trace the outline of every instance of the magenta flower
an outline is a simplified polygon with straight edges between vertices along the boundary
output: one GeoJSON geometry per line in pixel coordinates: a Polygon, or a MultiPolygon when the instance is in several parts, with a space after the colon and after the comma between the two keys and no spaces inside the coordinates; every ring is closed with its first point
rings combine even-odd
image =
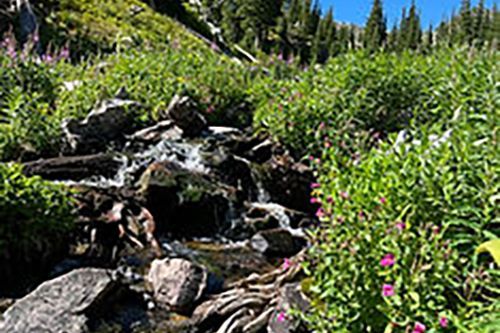
{"type": "Polygon", "coordinates": [[[323,208],[319,208],[316,212],[316,216],[319,218],[321,218],[325,216],[325,212],[324,212],[323,208]]]}
{"type": "Polygon", "coordinates": [[[312,189],[316,189],[320,187],[320,184],[318,183],[312,183],[311,186],[312,189]]]}
{"type": "Polygon", "coordinates": [[[331,148],[332,146],[332,145],[330,141],[326,141],[324,144],[325,147],[327,148],[331,148]]]}
{"type": "Polygon", "coordinates": [[[340,194],[341,198],[345,199],[345,200],[349,199],[349,194],[347,192],[343,191],[341,191],[340,194]]]}
{"type": "Polygon", "coordinates": [[[313,155],[309,155],[308,157],[309,161],[314,161],[314,156],[313,155]]]}
{"type": "Polygon", "coordinates": [[[441,316],[439,320],[439,325],[443,328],[447,328],[448,326],[448,320],[445,316],[441,316]]]}
{"type": "Polygon", "coordinates": [[[327,203],[331,204],[332,202],[333,204],[334,200],[332,196],[328,196],[327,199],[327,203]]]}
{"type": "Polygon", "coordinates": [[[319,124],[319,128],[317,129],[322,130],[326,127],[324,126],[326,126],[324,122],[322,122],[319,124]]]}
{"type": "Polygon", "coordinates": [[[282,311],[278,313],[277,317],[277,321],[281,323],[285,321],[286,321],[286,314],[282,311]]]}
{"type": "Polygon", "coordinates": [[[393,285],[389,284],[384,284],[382,288],[382,295],[385,297],[390,297],[394,295],[395,294],[395,290],[393,285]]]}
{"type": "Polygon", "coordinates": [[[394,254],[390,253],[388,254],[387,254],[381,259],[380,264],[380,265],[384,267],[388,267],[393,266],[395,262],[395,258],[394,254]]]}
{"type": "Polygon", "coordinates": [[[386,204],[387,203],[387,199],[385,197],[381,197],[379,200],[381,204],[386,204]]]}
{"type": "Polygon", "coordinates": [[[289,258],[285,258],[283,263],[282,268],[283,270],[287,270],[288,268],[292,266],[292,263],[290,259],[289,258]]]}
{"type": "Polygon", "coordinates": [[[359,219],[364,219],[365,217],[365,215],[363,211],[360,211],[358,214],[359,219]]]}
{"type": "Polygon", "coordinates": [[[310,203],[313,204],[319,204],[320,202],[321,201],[317,198],[313,197],[310,199],[310,203]]]}
{"type": "Polygon", "coordinates": [[[406,225],[405,223],[401,221],[401,222],[396,223],[395,227],[399,230],[402,231],[406,229],[406,225]]]}
{"type": "Polygon", "coordinates": [[[412,333],[424,333],[426,330],[426,326],[423,324],[419,322],[416,322],[413,330],[412,333]]]}
{"type": "Polygon", "coordinates": [[[321,159],[320,158],[316,158],[315,161],[316,164],[320,164],[321,163],[321,159]]]}

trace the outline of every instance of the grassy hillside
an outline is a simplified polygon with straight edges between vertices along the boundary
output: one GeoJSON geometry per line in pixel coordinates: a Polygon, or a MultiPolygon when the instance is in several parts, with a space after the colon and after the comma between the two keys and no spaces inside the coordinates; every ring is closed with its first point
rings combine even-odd
{"type": "Polygon", "coordinates": [[[156,48],[175,43],[185,47],[196,49],[208,48],[202,41],[190,33],[180,24],[169,17],[156,12],[140,0],[108,0],[104,1],[94,0],[62,0],[60,1],[46,3],[45,10],[48,14],[45,18],[42,33],[42,38],[45,44],[52,43],[60,46],[69,41],[73,50],[79,54],[87,54],[98,50],[109,51],[116,49],[126,49],[130,47],[156,48]]]}

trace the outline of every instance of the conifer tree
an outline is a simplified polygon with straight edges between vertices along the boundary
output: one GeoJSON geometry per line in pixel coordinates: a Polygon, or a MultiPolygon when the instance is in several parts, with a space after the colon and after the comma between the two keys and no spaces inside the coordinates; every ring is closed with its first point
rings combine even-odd
{"type": "Polygon", "coordinates": [[[364,38],[364,47],[371,52],[383,47],[386,41],[386,34],[387,36],[386,27],[386,22],[383,11],[382,2],[381,0],[374,0],[370,15],[368,19],[365,27],[364,38]]]}
{"type": "Polygon", "coordinates": [[[389,51],[398,51],[398,47],[399,31],[397,23],[395,22],[388,36],[387,41],[387,47],[389,51]]]}
{"type": "Polygon", "coordinates": [[[405,37],[407,38],[406,47],[410,49],[417,50],[421,42],[422,33],[421,29],[420,18],[414,1],[413,0],[410,9],[408,19],[408,35],[405,37]]]}
{"type": "Polygon", "coordinates": [[[485,39],[485,15],[486,17],[485,8],[485,4],[484,0],[480,0],[475,10],[474,21],[474,29],[473,27],[474,39],[475,45],[476,45],[480,48],[484,45],[485,39]]]}
{"type": "Polygon", "coordinates": [[[466,43],[472,47],[474,34],[473,33],[473,24],[471,12],[471,5],[470,0],[462,0],[460,11],[460,16],[459,23],[460,27],[459,32],[460,30],[460,35],[459,39],[460,43],[466,43]]]}

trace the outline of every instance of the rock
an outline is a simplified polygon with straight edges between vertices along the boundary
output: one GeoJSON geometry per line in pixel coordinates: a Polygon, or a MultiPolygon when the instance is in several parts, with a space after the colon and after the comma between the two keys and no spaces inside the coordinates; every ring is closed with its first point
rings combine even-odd
{"type": "Polygon", "coordinates": [[[200,266],[183,259],[176,258],[172,259],[167,258],[162,260],[154,260],[151,265],[147,278],[153,287],[155,300],[162,305],[176,312],[183,314],[189,314],[201,298],[206,289],[208,275],[206,270],[200,266]]]}
{"type": "Polygon", "coordinates": [[[178,127],[182,129],[185,135],[189,137],[193,137],[198,135],[207,128],[207,121],[199,111],[199,108],[196,102],[188,96],[183,96],[175,95],[171,101],[166,112],[163,117],[167,116],[173,120],[178,127]]]}
{"type": "Polygon", "coordinates": [[[115,175],[121,165],[120,161],[116,160],[114,154],[96,154],[91,155],[68,157],[58,157],[49,159],[45,159],[24,163],[24,173],[29,176],[37,175],[50,180],[81,180],[93,176],[98,176],[111,177],[115,175]]]}
{"type": "MultiPolygon", "coordinates": [[[[25,0],[21,1],[16,1],[17,5],[17,10],[19,14],[19,22],[20,26],[21,40],[23,43],[27,41],[29,37],[37,33],[39,27],[37,18],[33,10],[29,0],[25,0]]],[[[35,47],[39,47],[36,44],[35,47]]]]}
{"type": "Polygon", "coordinates": [[[290,227],[296,229],[301,227],[301,223],[306,224],[308,220],[313,220],[308,214],[298,211],[286,208],[278,204],[272,203],[267,203],[255,202],[249,204],[247,211],[245,214],[245,218],[252,219],[264,219],[272,221],[276,220],[279,226],[286,228],[290,227]]]}
{"type": "Polygon", "coordinates": [[[75,270],[67,274],[44,283],[31,293],[16,302],[3,315],[4,321],[0,323],[0,332],[19,333],[35,332],[46,333],[58,333],[62,332],[71,333],[89,332],[87,324],[91,319],[99,316],[104,311],[108,311],[110,306],[118,297],[122,288],[118,282],[113,279],[110,271],[102,269],[87,268],[75,270]]]}
{"type": "Polygon", "coordinates": [[[265,190],[269,193],[271,201],[292,209],[304,212],[310,214],[314,213],[316,207],[310,203],[310,186],[314,179],[313,174],[309,167],[300,163],[295,163],[289,156],[276,156],[264,165],[264,170],[263,183],[265,190]]]}
{"type": "Polygon", "coordinates": [[[174,162],[154,163],[145,171],[140,180],[141,187],[140,194],[145,202],[145,206],[153,215],[157,225],[158,234],[170,233],[179,237],[203,237],[212,236],[223,229],[227,223],[226,218],[233,195],[228,188],[213,181],[204,175],[196,172],[184,169],[174,162]]]}
{"type": "Polygon", "coordinates": [[[73,154],[78,153],[88,153],[97,152],[103,150],[110,142],[123,140],[125,135],[133,133],[137,126],[137,115],[144,111],[144,108],[137,102],[115,98],[116,99],[105,100],[99,103],[93,111],[91,111],[83,121],[78,121],[74,119],[65,119],[62,126],[69,152],[73,154]]]}
{"type": "Polygon", "coordinates": [[[257,163],[263,163],[269,160],[272,156],[274,147],[275,147],[275,143],[271,140],[270,139],[266,139],[266,140],[252,148],[249,152],[247,152],[245,157],[246,157],[250,160],[257,163]]]}
{"type": "Polygon", "coordinates": [[[291,256],[299,252],[301,248],[299,238],[292,235],[289,231],[279,228],[266,230],[256,233],[251,239],[251,245],[253,249],[268,256],[285,257],[291,256]]]}
{"type": "Polygon", "coordinates": [[[150,144],[158,142],[163,139],[168,139],[173,141],[181,139],[182,135],[182,130],[176,126],[172,120],[165,120],[160,122],[155,125],[138,131],[131,135],[129,139],[146,143],[150,144]]]}
{"type": "Polygon", "coordinates": [[[307,313],[310,307],[310,302],[302,292],[300,283],[289,283],[280,288],[279,293],[277,309],[273,315],[269,319],[267,333],[305,333],[309,332],[304,326],[304,324],[295,320],[290,320],[290,318],[286,318],[282,321],[276,319],[280,312],[286,314],[292,309],[307,313]]]}

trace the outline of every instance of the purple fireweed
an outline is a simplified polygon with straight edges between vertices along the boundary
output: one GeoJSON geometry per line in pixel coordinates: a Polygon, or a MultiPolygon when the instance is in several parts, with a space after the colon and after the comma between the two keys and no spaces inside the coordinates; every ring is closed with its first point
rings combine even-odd
{"type": "Polygon", "coordinates": [[[380,264],[380,265],[384,267],[388,267],[393,266],[395,262],[395,258],[394,254],[390,253],[388,254],[387,254],[381,259],[380,264]]]}
{"type": "Polygon", "coordinates": [[[419,322],[416,322],[414,326],[414,328],[412,332],[413,333],[424,333],[426,330],[426,326],[423,324],[419,322]]]}
{"type": "Polygon", "coordinates": [[[292,263],[290,259],[289,258],[285,258],[282,265],[282,269],[285,270],[286,270],[292,266],[292,263]]]}
{"type": "Polygon", "coordinates": [[[439,319],[439,325],[443,328],[447,328],[448,326],[448,321],[447,317],[443,316],[442,315],[439,319]]]}
{"type": "Polygon", "coordinates": [[[384,284],[382,288],[382,295],[385,297],[390,297],[394,295],[395,293],[394,286],[390,284],[384,284]]]}
{"type": "Polygon", "coordinates": [[[277,317],[277,321],[281,323],[285,321],[286,321],[286,314],[282,311],[278,313],[277,317]]]}

